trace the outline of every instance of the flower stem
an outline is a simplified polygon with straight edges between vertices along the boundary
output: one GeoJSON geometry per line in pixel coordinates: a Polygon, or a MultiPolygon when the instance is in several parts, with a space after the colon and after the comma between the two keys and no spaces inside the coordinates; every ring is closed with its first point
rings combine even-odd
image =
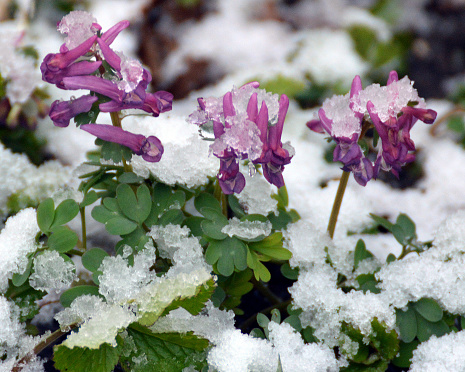
{"type": "Polygon", "coordinates": [[[223,215],[228,218],[228,207],[226,195],[223,192],[217,179],[215,180],[214,189],[214,195],[215,197],[219,202],[221,206],[223,215]]]}
{"type": "Polygon", "coordinates": [[[349,178],[350,172],[343,171],[339,184],[336,195],[333,205],[329,221],[327,230],[332,240],[334,234],[336,225],[340,209],[345,191],[349,178]]]}
{"type": "Polygon", "coordinates": [[[80,210],[81,221],[82,235],[82,248],[85,250],[87,250],[86,228],[85,207],[81,207],[80,210]]]}
{"type": "MultiPolygon", "coordinates": [[[[112,121],[112,125],[114,126],[122,129],[121,120],[120,115],[119,117],[119,112],[111,112],[110,115],[112,121]]],[[[127,172],[132,172],[132,166],[127,164],[125,158],[124,160],[124,156],[122,159],[124,171],[127,172]]]]}

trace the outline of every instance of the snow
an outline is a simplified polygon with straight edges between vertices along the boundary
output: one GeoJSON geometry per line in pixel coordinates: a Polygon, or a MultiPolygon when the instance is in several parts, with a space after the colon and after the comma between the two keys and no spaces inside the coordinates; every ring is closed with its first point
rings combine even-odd
{"type": "Polygon", "coordinates": [[[221,232],[230,236],[231,237],[235,236],[239,238],[246,239],[253,239],[262,236],[267,237],[271,232],[272,225],[269,221],[265,222],[255,221],[240,221],[238,218],[234,217],[228,221],[230,223],[222,228],[221,232]]]}
{"type": "Polygon", "coordinates": [[[76,272],[74,264],[66,260],[56,251],[47,250],[42,253],[37,255],[33,260],[33,273],[30,275],[29,280],[30,285],[35,289],[50,292],[60,292],[69,287],[76,278],[76,272]]]}
{"type": "Polygon", "coordinates": [[[461,331],[456,333],[451,333],[438,338],[434,335],[427,341],[420,344],[413,352],[413,356],[411,360],[412,363],[409,372],[442,372],[461,371],[465,369],[465,331],[461,331]]]}
{"type": "Polygon", "coordinates": [[[40,246],[36,241],[36,235],[40,232],[37,222],[35,209],[31,208],[21,210],[18,214],[8,219],[4,228],[0,233],[0,292],[5,292],[8,287],[8,280],[11,279],[14,273],[23,273],[26,269],[28,262],[27,255],[34,252],[40,246]]]}
{"type": "Polygon", "coordinates": [[[237,195],[240,204],[248,214],[260,214],[266,216],[270,213],[277,213],[277,200],[272,198],[271,195],[276,188],[266,181],[264,178],[257,174],[251,176],[246,172],[242,172],[246,180],[246,184],[242,192],[237,195]]]}

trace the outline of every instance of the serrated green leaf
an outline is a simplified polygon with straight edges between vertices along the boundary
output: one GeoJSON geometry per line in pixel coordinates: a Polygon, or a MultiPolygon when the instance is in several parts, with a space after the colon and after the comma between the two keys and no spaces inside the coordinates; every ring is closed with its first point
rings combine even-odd
{"type": "Polygon", "coordinates": [[[48,233],[55,217],[54,202],[52,198],[47,198],[38,205],[37,212],[37,219],[38,225],[40,229],[43,233],[48,233]]]}
{"type": "Polygon", "coordinates": [[[85,252],[81,259],[83,266],[88,270],[92,272],[93,272],[97,271],[101,264],[104,258],[110,256],[107,252],[100,248],[93,248],[85,252]]]}
{"type": "Polygon", "coordinates": [[[366,247],[365,242],[361,239],[359,239],[356,244],[355,250],[354,253],[354,269],[358,269],[357,268],[360,262],[364,260],[369,258],[373,258],[373,254],[366,249],[366,247]]]}
{"type": "Polygon", "coordinates": [[[125,235],[130,233],[134,231],[138,226],[136,223],[124,217],[120,216],[117,216],[112,218],[105,222],[105,227],[108,233],[115,235],[125,235]]]}
{"type": "Polygon", "coordinates": [[[99,198],[99,196],[96,191],[92,190],[88,192],[87,192],[84,197],[81,203],[79,204],[80,208],[82,208],[90,205],[97,201],[99,198]]]}
{"type": "Polygon", "coordinates": [[[60,203],[55,210],[55,214],[53,222],[50,228],[60,226],[69,222],[76,217],[79,212],[79,207],[77,203],[72,199],[67,199],[60,203]]]}
{"type": "Polygon", "coordinates": [[[135,347],[129,356],[121,356],[122,364],[127,364],[132,372],[152,372],[156,371],[171,372],[181,372],[186,368],[193,365],[200,369],[203,366],[206,355],[204,351],[209,345],[208,341],[199,337],[195,336],[190,332],[185,334],[171,333],[153,333],[147,328],[134,324],[127,329],[128,335],[131,337],[135,347]],[[133,361],[144,354],[148,363],[136,363],[133,361]]]}
{"type": "Polygon", "coordinates": [[[99,288],[97,286],[87,285],[81,285],[79,286],[73,287],[67,290],[61,294],[60,298],[60,302],[63,307],[69,307],[74,300],[75,299],[83,295],[89,295],[100,296],[99,292],[99,288]]]}
{"type": "Polygon", "coordinates": [[[417,336],[419,341],[422,342],[426,341],[433,335],[440,337],[450,332],[449,328],[444,320],[441,320],[437,322],[431,322],[427,320],[422,316],[417,313],[416,315],[417,325],[417,336]]]}
{"type": "Polygon", "coordinates": [[[417,334],[417,323],[415,311],[410,307],[406,310],[408,311],[396,310],[396,324],[399,329],[400,335],[401,340],[406,343],[409,343],[414,340],[417,334]]]}
{"type": "Polygon", "coordinates": [[[126,217],[140,224],[142,224],[149,215],[151,210],[151,196],[149,188],[144,184],[140,185],[137,189],[136,195],[129,184],[121,184],[116,188],[117,201],[119,206],[126,217]]]}
{"type": "MultiPolygon", "coordinates": [[[[347,350],[344,347],[345,341],[340,344],[340,349],[343,354],[347,355],[349,359],[357,363],[363,362],[368,358],[369,354],[369,345],[365,344],[364,337],[359,330],[344,322],[343,321],[341,331],[349,337],[352,342],[356,342],[358,345],[358,349],[356,354],[349,354],[347,350]]],[[[352,351],[352,346],[350,346],[349,350],[352,351]]]]}
{"type": "Polygon", "coordinates": [[[400,341],[399,348],[399,354],[392,361],[395,366],[403,368],[409,368],[411,364],[411,359],[413,355],[413,352],[417,347],[420,343],[417,339],[412,341],[413,342],[407,343],[400,341]]]}
{"type": "Polygon", "coordinates": [[[369,336],[372,346],[378,351],[382,358],[386,360],[390,360],[395,357],[398,352],[399,348],[399,341],[395,330],[388,331],[385,324],[379,322],[375,317],[371,324],[373,332],[369,336]]]}
{"type": "Polygon", "coordinates": [[[167,314],[171,311],[180,307],[184,308],[186,310],[193,315],[198,315],[202,311],[205,306],[206,302],[211,298],[215,290],[216,286],[215,282],[211,279],[203,285],[198,287],[196,294],[191,297],[182,299],[178,299],[172,302],[164,311],[161,316],[163,316],[167,314]]]}
{"type": "Polygon", "coordinates": [[[25,271],[22,273],[14,273],[12,277],[12,283],[15,287],[19,287],[23,285],[28,279],[31,272],[33,260],[33,256],[31,253],[28,258],[28,262],[25,271]]]}
{"type": "Polygon", "coordinates": [[[55,363],[55,368],[56,368],[63,372],[81,372],[85,371],[100,372],[112,372],[118,361],[119,354],[118,349],[104,342],[99,349],[80,348],[76,347],[70,349],[62,345],[54,346],[54,355],[53,359],[55,363]]]}
{"type": "Polygon", "coordinates": [[[213,195],[206,193],[201,193],[196,197],[194,201],[194,205],[198,212],[202,213],[201,210],[203,208],[210,208],[215,210],[221,214],[222,214],[222,210],[221,206],[219,202],[213,195]]]}
{"type": "Polygon", "coordinates": [[[106,160],[111,160],[116,164],[121,163],[123,159],[130,160],[132,156],[132,151],[128,148],[119,144],[111,142],[101,141],[96,141],[97,144],[101,143],[101,157],[106,160]]]}
{"type": "Polygon", "coordinates": [[[47,244],[50,249],[63,253],[67,252],[73,249],[76,245],[79,240],[77,234],[73,231],[63,226],[61,226],[54,230],[54,231],[48,239],[47,244]]]}
{"type": "Polygon", "coordinates": [[[443,315],[443,311],[436,301],[432,299],[426,298],[422,298],[412,305],[415,311],[416,311],[421,315],[427,320],[431,322],[437,322],[442,319],[443,315]]]}

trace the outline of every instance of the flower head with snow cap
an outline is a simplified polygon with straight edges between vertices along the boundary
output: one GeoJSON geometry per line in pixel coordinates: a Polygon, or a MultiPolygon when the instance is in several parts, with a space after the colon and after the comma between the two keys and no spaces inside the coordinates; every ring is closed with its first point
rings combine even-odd
{"type": "Polygon", "coordinates": [[[335,96],[325,101],[322,108],[318,111],[319,120],[311,120],[306,124],[311,129],[320,133],[328,132],[337,144],[333,154],[333,160],[343,162],[343,171],[352,172],[357,182],[364,186],[372,178],[376,178],[380,169],[391,172],[397,176],[401,166],[414,160],[416,156],[410,152],[415,150],[414,144],[410,137],[410,130],[415,122],[419,119],[428,124],[432,123],[436,117],[436,111],[425,109],[425,100],[419,97],[410,80],[406,77],[399,81],[397,72],[391,71],[386,87],[374,83],[363,90],[360,77],[356,76],[353,81],[350,93],[343,96],[335,96]],[[372,127],[376,130],[382,145],[374,164],[366,158],[359,144],[365,132],[372,127]]]}
{"type": "MultiPolygon", "coordinates": [[[[146,92],[152,76],[137,60],[126,57],[123,53],[115,52],[110,46],[120,32],[129,26],[129,21],[122,21],[101,34],[101,27],[90,13],[79,11],[74,11],[64,17],[57,27],[59,31],[67,35],[59,53],[47,55],[41,65],[42,79],[64,90],[87,90],[91,93],[69,101],[56,101],[52,103],[49,115],[56,126],[65,127],[69,125],[70,120],[78,115],[87,113],[94,107],[96,112],[107,112],[116,113],[112,118],[115,128],[95,128],[96,124],[82,128],[104,140],[124,145],[128,147],[148,161],[159,161],[164,149],[159,140],[152,136],[146,138],[140,135],[136,139],[127,132],[122,130],[118,112],[124,109],[140,109],[156,117],[161,113],[171,110],[173,96],[170,92],[161,91],[154,93],[146,92]]],[[[96,115],[86,122],[95,123],[96,115]]]]}
{"type": "Polygon", "coordinates": [[[224,194],[240,193],[245,185],[245,179],[239,169],[239,160],[249,160],[251,164],[262,164],[265,179],[279,188],[284,185],[282,174],[285,165],[289,164],[294,153],[294,149],[287,143],[283,145],[281,141],[282,130],[289,103],[287,96],[283,95],[278,99],[278,95],[261,90],[258,82],[250,82],[225,94],[222,98],[198,98],[199,106],[198,110],[189,116],[188,122],[202,126],[205,130],[211,124],[214,137],[214,141],[210,148],[213,154],[220,159],[220,170],[217,176],[220,185],[224,194]]]}

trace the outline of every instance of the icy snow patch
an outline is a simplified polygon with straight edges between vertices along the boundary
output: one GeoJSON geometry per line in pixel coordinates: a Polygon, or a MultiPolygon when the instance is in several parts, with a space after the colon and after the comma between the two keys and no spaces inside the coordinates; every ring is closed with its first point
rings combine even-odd
{"type": "Polygon", "coordinates": [[[0,233],[0,292],[6,291],[8,284],[8,280],[11,279],[14,273],[23,273],[27,266],[28,261],[27,254],[34,252],[38,246],[35,239],[40,230],[37,224],[36,211],[32,208],[28,208],[21,211],[7,220],[5,227],[0,233]]]}
{"type": "Polygon", "coordinates": [[[268,236],[271,232],[272,227],[269,221],[264,222],[258,221],[240,221],[238,218],[234,217],[228,221],[230,223],[222,228],[221,232],[230,236],[231,237],[235,236],[239,238],[248,239],[252,239],[256,238],[260,236],[268,236]]]}
{"type": "Polygon", "coordinates": [[[203,140],[199,137],[196,126],[187,124],[184,117],[173,116],[164,114],[158,118],[148,117],[128,117],[123,122],[123,126],[126,130],[148,136],[153,135],[158,137],[164,146],[164,152],[161,160],[157,163],[146,162],[139,156],[133,156],[131,162],[136,174],[145,178],[151,174],[161,181],[169,185],[181,184],[193,189],[208,182],[208,177],[214,177],[219,168],[219,160],[213,156],[209,156],[209,142],[203,140]]]}
{"type": "Polygon", "coordinates": [[[241,193],[237,195],[239,202],[246,212],[248,214],[260,214],[266,216],[270,213],[276,213],[277,209],[277,200],[271,197],[272,193],[276,188],[268,183],[264,178],[257,174],[251,176],[245,172],[243,172],[246,181],[246,185],[241,193]]]}

